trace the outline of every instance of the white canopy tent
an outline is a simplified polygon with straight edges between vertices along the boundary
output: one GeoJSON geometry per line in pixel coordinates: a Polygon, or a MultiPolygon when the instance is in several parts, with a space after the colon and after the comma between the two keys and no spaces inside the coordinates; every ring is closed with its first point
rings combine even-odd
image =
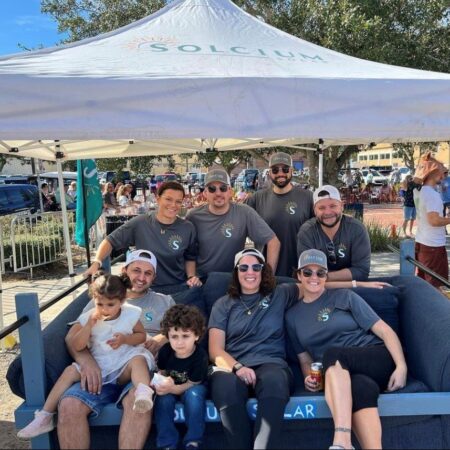
{"type": "Polygon", "coordinates": [[[353,58],[309,43],[269,26],[243,11],[228,0],[176,0],[155,14],[115,31],[65,46],[0,58],[0,152],[49,160],[157,155],[202,151],[212,148],[226,150],[274,146],[295,147],[323,139],[325,146],[376,142],[450,140],[450,75],[391,66],[353,58]]]}

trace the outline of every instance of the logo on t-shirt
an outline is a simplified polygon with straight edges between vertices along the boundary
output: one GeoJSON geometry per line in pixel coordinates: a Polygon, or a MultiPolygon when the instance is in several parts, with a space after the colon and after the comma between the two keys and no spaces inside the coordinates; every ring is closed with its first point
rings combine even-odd
{"type": "Polygon", "coordinates": [[[146,321],[151,322],[153,321],[153,317],[151,313],[150,312],[146,312],[144,315],[146,321]]]}
{"type": "Polygon", "coordinates": [[[320,322],[325,322],[329,320],[331,313],[332,312],[330,308],[324,308],[318,312],[317,320],[320,322]]]}
{"type": "Polygon", "coordinates": [[[346,250],[347,250],[346,246],[343,244],[339,244],[339,245],[336,250],[337,256],[340,258],[345,258],[346,254],[346,250]]]}
{"type": "Polygon", "coordinates": [[[181,246],[182,242],[182,239],[180,235],[172,235],[169,239],[168,243],[170,248],[173,250],[179,250],[181,246]]]}
{"type": "Polygon", "coordinates": [[[221,233],[227,238],[231,238],[232,236],[232,232],[234,229],[234,225],[231,223],[226,223],[222,225],[221,229],[221,233]]]}
{"type": "Polygon", "coordinates": [[[286,203],[285,208],[286,212],[290,215],[295,215],[296,213],[296,209],[298,206],[296,202],[291,201],[286,203]]]}

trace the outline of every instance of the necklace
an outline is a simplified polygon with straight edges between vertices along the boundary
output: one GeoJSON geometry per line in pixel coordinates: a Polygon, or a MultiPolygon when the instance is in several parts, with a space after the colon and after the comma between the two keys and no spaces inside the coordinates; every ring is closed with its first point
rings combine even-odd
{"type": "Polygon", "coordinates": [[[239,299],[241,303],[244,307],[246,311],[246,314],[250,316],[253,312],[255,312],[258,307],[261,304],[260,299],[260,295],[257,302],[253,306],[249,308],[247,304],[244,301],[240,295],[239,298],[239,299]]]}

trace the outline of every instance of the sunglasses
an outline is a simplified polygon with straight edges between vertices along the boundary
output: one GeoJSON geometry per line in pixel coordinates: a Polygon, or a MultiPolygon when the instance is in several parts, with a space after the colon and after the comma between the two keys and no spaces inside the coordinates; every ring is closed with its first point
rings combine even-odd
{"type": "Polygon", "coordinates": [[[314,274],[319,278],[325,278],[327,275],[327,270],[323,269],[318,269],[320,270],[315,271],[311,269],[305,268],[306,269],[301,269],[301,271],[304,277],[308,278],[312,276],[314,274]]]}
{"type": "Polygon", "coordinates": [[[326,246],[328,258],[328,260],[331,264],[335,264],[337,263],[337,259],[335,249],[334,243],[331,241],[329,241],[326,246]]]}
{"type": "Polygon", "coordinates": [[[242,272],[246,272],[249,270],[250,266],[254,272],[258,272],[262,271],[264,264],[258,263],[254,264],[251,265],[251,266],[247,264],[241,264],[237,266],[239,271],[242,272]]]}
{"type": "Polygon", "coordinates": [[[280,168],[275,166],[271,168],[271,172],[276,175],[277,174],[278,174],[280,170],[285,174],[288,174],[290,170],[290,167],[286,167],[286,166],[280,168]]]}
{"type": "MultiPolygon", "coordinates": [[[[207,186],[208,192],[213,193],[215,193],[217,189],[217,187],[212,185],[211,186],[207,186]]],[[[226,185],[221,185],[218,189],[223,193],[227,192],[228,190],[228,186],[226,185]]]]}

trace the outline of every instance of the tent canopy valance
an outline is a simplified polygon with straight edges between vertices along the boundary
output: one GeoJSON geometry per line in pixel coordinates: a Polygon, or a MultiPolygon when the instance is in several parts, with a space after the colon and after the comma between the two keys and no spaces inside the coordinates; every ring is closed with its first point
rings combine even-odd
{"type": "Polygon", "coordinates": [[[312,44],[271,27],[240,9],[229,0],[176,0],[155,14],[112,32],[64,46],[0,58],[0,152],[51,160],[61,156],[65,159],[158,155],[204,151],[210,148],[221,150],[247,149],[268,146],[299,146],[324,140],[325,145],[366,144],[373,142],[437,141],[450,139],[450,75],[391,66],[353,58],[312,44]]]}

